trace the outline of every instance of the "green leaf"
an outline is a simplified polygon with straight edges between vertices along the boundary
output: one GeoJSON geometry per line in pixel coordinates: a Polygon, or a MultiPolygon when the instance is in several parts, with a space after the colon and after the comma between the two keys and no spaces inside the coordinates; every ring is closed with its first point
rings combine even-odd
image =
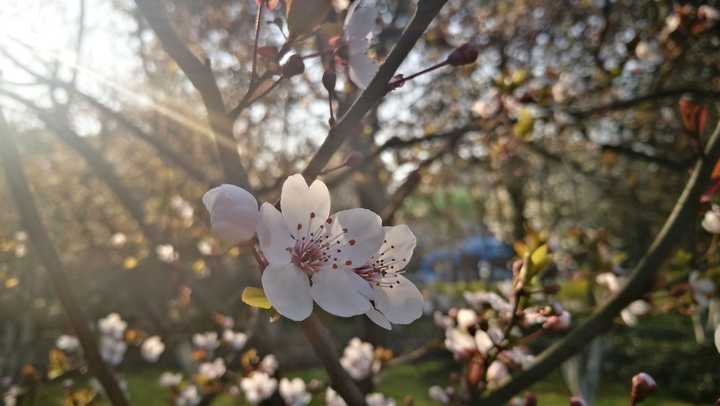
{"type": "Polygon", "coordinates": [[[263,290],[258,288],[251,287],[247,287],[243,290],[241,298],[243,302],[253,307],[264,309],[271,309],[272,305],[265,295],[263,290]]]}

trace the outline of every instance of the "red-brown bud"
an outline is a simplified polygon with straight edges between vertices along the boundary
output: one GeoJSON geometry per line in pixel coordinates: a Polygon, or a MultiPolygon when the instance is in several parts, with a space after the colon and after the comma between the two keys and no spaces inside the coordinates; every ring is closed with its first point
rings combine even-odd
{"type": "Polygon", "coordinates": [[[535,394],[531,393],[527,393],[524,400],[524,406],[537,406],[537,398],[535,394]]]}
{"type": "Polygon", "coordinates": [[[328,93],[333,94],[334,92],[335,87],[337,78],[337,76],[334,72],[330,71],[325,71],[323,75],[322,80],[323,85],[328,92],[328,93]]]}
{"type": "Polygon", "coordinates": [[[460,66],[470,64],[475,62],[478,57],[479,53],[477,47],[469,43],[465,43],[459,47],[449,54],[446,61],[449,65],[454,66],[460,66]]]}
{"type": "Polygon", "coordinates": [[[283,76],[286,78],[288,78],[304,73],[305,67],[302,57],[296,54],[290,56],[285,64],[281,68],[283,76]]]}
{"type": "Polygon", "coordinates": [[[571,406],[587,406],[587,404],[585,400],[581,397],[577,396],[575,396],[571,398],[569,404],[571,406]]]}
{"type": "Polygon", "coordinates": [[[641,402],[647,398],[651,394],[656,390],[657,386],[655,380],[647,373],[642,372],[633,376],[632,381],[631,400],[633,405],[641,402]]]}

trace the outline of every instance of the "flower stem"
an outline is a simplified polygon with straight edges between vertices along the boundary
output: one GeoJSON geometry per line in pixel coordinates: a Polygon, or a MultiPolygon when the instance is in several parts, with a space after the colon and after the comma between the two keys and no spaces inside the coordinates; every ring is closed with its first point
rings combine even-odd
{"type": "Polygon", "coordinates": [[[266,0],[260,0],[255,25],[255,33],[252,64],[251,73],[250,88],[252,88],[256,80],[257,74],[257,57],[258,43],[260,34],[261,26],[261,21],[264,8],[266,0]]]}

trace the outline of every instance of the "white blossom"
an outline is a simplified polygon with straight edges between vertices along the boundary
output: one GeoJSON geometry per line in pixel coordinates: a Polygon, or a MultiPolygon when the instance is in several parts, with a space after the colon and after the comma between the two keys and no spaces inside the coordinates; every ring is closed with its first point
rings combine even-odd
{"type": "Polygon", "coordinates": [[[341,396],[330,387],[328,386],[326,390],[325,399],[325,406],[347,406],[347,404],[341,396]]]}
{"type": "Polygon", "coordinates": [[[379,393],[371,393],[366,396],[366,400],[367,406],[395,406],[396,404],[395,400],[391,398],[386,398],[383,394],[379,393]]]}
{"type": "Polygon", "coordinates": [[[479,308],[486,304],[488,305],[497,312],[503,315],[511,315],[513,306],[511,302],[494,292],[475,291],[477,292],[465,292],[464,297],[467,302],[475,308],[479,308]]]}
{"type": "Polygon", "coordinates": [[[127,323],[120,317],[118,313],[112,313],[98,321],[98,326],[101,334],[107,336],[111,337],[118,340],[122,339],[126,328],[127,328],[127,323]]]}
{"type": "Polygon", "coordinates": [[[99,352],[103,360],[112,366],[117,366],[122,362],[127,348],[127,344],[123,340],[117,339],[109,335],[105,335],[100,338],[99,352]]]}
{"type": "Polygon", "coordinates": [[[475,338],[465,331],[455,328],[446,329],[445,337],[446,336],[444,343],[447,349],[454,354],[455,359],[462,359],[466,357],[477,350],[477,346],[475,338]]]}
{"type": "Polygon", "coordinates": [[[505,364],[499,361],[495,361],[488,367],[487,374],[487,379],[488,385],[492,387],[500,384],[504,381],[509,377],[509,372],[505,364]]]}
{"type": "Polygon", "coordinates": [[[694,271],[690,273],[689,282],[694,301],[700,306],[704,308],[708,306],[711,298],[715,291],[715,285],[713,281],[707,278],[700,277],[700,272],[694,271]]]}
{"type": "Polygon", "coordinates": [[[182,374],[178,373],[174,373],[166,371],[161,374],[159,378],[158,382],[161,387],[173,387],[177,386],[181,383],[183,378],[182,374]]]}
{"type": "Polygon", "coordinates": [[[468,328],[473,326],[477,324],[478,320],[478,316],[474,310],[470,309],[463,308],[458,310],[456,320],[457,318],[457,324],[460,329],[464,330],[468,330],[468,328]]]}
{"type": "Polygon", "coordinates": [[[450,395],[446,389],[436,385],[429,387],[428,393],[429,397],[433,400],[439,403],[444,404],[448,404],[450,401],[450,395]]]}
{"type": "Polygon", "coordinates": [[[280,395],[288,406],[303,406],[308,404],[311,399],[311,394],[306,389],[305,382],[299,378],[295,378],[291,380],[284,378],[280,380],[279,391],[280,395]]]}
{"type": "Polygon", "coordinates": [[[263,358],[258,367],[260,371],[262,371],[270,375],[274,375],[277,370],[279,364],[277,358],[272,354],[268,354],[263,358]]]}
{"type": "Polygon", "coordinates": [[[366,0],[356,0],[351,5],[347,13],[344,25],[343,41],[347,48],[347,53],[350,79],[354,84],[360,88],[365,89],[375,75],[378,69],[378,64],[368,57],[368,53],[371,35],[378,15],[377,9],[366,0]]]}
{"type": "Polygon", "coordinates": [[[637,325],[638,321],[638,317],[646,314],[650,312],[651,308],[650,304],[643,300],[636,300],[629,304],[626,308],[621,311],[621,317],[625,324],[631,327],[637,325]]]}
{"type": "Polygon", "coordinates": [[[65,352],[69,353],[73,353],[80,349],[80,343],[77,337],[69,335],[62,335],[57,338],[56,343],[57,348],[65,352]]]}
{"type": "Polygon", "coordinates": [[[330,217],[330,193],[323,182],[316,179],[309,188],[301,174],[291,176],[284,182],[281,195],[281,213],[270,203],[262,204],[258,235],[259,243],[268,264],[262,275],[262,285],[266,295],[273,306],[281,315],[296,321],[304,320],[312,313],[313,301],[329,313],[343,317],[348,317],[367,313],[371,308],[372,290],[367,281],[355,272],[353,268],[367,263],[369,258],[378,251],[383,242],[384,234],[379,216],[371,211],[364,209],[343,210],[330,217]]]}
{"type": "Polygon", "coordinates": [[[235,244],[252,239],[255,233],[259,217],[257,201],[254,196],[244,189],[233,185],[223,184],[208,191],[203,197],[203,202],[210,215],[211,227],[213,232],[222,239],[230,243],[235,244]]]}
{"type": "Polygon", "coordinates": [[[201,400],[201,396],[196,386],[194,385],[189,385],[180,392],[175,400],[175,406],[195,406],[199,404],[201,400]]]}
{"type": "Polygon", "coordinates": [[[223,358],[217,358],[212,362],[206,362],[201,364],[198,368],[198,373],[202,376],[208,380],[215,380],[220,378],[224,375],[226,371],[226,367],[223,358]]]}
{"type": "Polygon", "coordinates": [[[146,361],[151,362],[156,362],[165,349],[165,345],[162,340],[159,336],[151,336],[143,341],[141,348],[141,352],[142,356],[146,361]]]}
{"type": "Polygon", "coordinates": [[[703,218],[702,223],[702,227],[708,232],[714,234],[720,234],[720,206],[714,204],[711,209],[706,212],[703,218]]]}
{"type": "Polygon", "coordinates": [[[206,332],[204,333],[198,333],[194,334],[192,340],[195,347],[199,349],[211,352],[218,348],[220,344],[217,333],[215,332],[206,332]]]}
{"type": "Polygon", "coordinates": [[[171,244],[161,244],[156,247],[156,254],[159,260],[166,263],[171,263],[176,262],[179,258],[179,254],[171,244]]]}
{"type": "Polygon", "coordinates": [[[120,232],[117,232],[111,236],[110,242],[113,247],[118,248],[119,248],[125,245],[127,241],[127,238],[125,234],[120,232]]]}
{"type": "Polygon", "coordinates": [[[340,360],[340,363],[353,379],[360,380],[367,378],[373,372],[374,354],[374,349],[371,343],[363,342],[358,338],[353,338],[346,347],[340,360]]]}
{"type": "Polygon", "coordinates": [[[264,372],[255,371],[240,381],[240,386],[243,391],[248,402],[254,405],[272,396],[277,387],[277,380],[271,377],[264,372]]]}
{"type": "Polygon", "coordinates": [[[241,332],[235,332],[229,329],[225,329],[223,333],[223,339],[233,350],[237,351],[242,349],[245,345],[247,341],[247,335],[241,332]]]}

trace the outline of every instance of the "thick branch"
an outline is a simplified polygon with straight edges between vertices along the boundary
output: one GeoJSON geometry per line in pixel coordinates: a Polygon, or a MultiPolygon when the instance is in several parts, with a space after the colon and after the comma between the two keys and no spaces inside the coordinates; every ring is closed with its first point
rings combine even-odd
{"type": "Polygon", "coordinates": [[[136,5],[157,36],[163,48],[186,75],[200,94],[207,111],[210,128],[217,138],[216,143],[226,182],[249,188],[249,183],[246,170],[242,165],[235,148],[236,142],[233,135],[233,120],[228,114],[220,91],[208,61],[200,61],[181,40],[170,24],[166,11],[164,1],[152,0],[136,0],[136,5]]]}
{"type": "Polygon", "coordinates": [[[330,131],[326,138],[303,172],[305,178],[309,183],[323,170],[333,155],[342,144],[355,127],[359,126],[362,119],[373,106],[388,93],[388,83],[426,29],[448,0],[420,0],[414,16],[369,85],[330,131]]]}
{"type": "Polygon", "coordinates": [[[626,307],[652,289],[655,275],[685,231],[693,226],[693,219],[699,203],[699,199],[710,176],[714,166],[720,156],[720,123],[710,138],[705,149],[704,158],[696,163],[691,177],[666,222],[647,252],[634,269],[627,284],[618,292],[616,296],[596,312],[591,318],[575,329],[562,340],[551,347],[538,357],[537,362],[529,369],[518,374],[510,381],[489,394],[483,400],[483,405],[503,405],[516,394],[544,377],[564,361],[576,354],[595,337],[606,332],[617,315],[626,307]]]}
{"type": "Polygon", "coordinates": [[[16,144],[8,126],[1,112],[0,114],[0,155],[8,184],[19,213],[23,227],[27,231],[41,261],[52,281],[72,327],[80,342],[91,372],[101,383],[109,399],[114,406],[125,406],[129,404],[110,370],[104,363],[99,353],[96,340],[89,328],[84,313],[71,292],[70,285],[65,275],[61,261],[42,222],[22,166],[16,144]]]}
{"type": "Polygon", "coordinates": [[[691,88],[677,88],[661,90],[656,92],[627,99],[614,101],[607,104],[585,109],[562,111],[578,118],[582,118],[598,114],[630,108],[643,103],[669,98],[675,98],[685,94],[689,94],[701,97],[715,99],[720,99],[720,92],[705,89],[691,88]]]}

